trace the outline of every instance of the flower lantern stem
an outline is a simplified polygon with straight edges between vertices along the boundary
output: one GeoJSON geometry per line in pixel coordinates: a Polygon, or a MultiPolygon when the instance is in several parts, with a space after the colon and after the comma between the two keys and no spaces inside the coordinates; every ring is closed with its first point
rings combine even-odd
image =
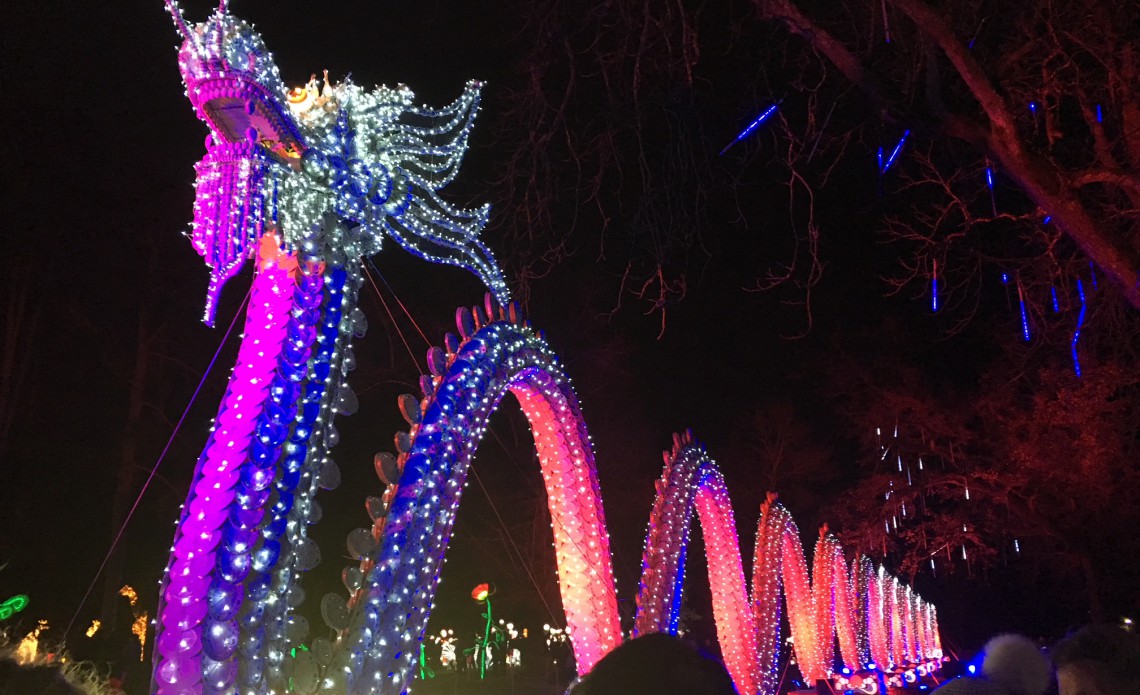
{"type": "Polygon", "coordinates": [[[483,647],[480,659],[480,679],[485,678],[485,674],[490,642],[489,640],[492,623],[492,615],[491,602],[489,597],[485,599],[487,607],[485,633],[483,647]]]}

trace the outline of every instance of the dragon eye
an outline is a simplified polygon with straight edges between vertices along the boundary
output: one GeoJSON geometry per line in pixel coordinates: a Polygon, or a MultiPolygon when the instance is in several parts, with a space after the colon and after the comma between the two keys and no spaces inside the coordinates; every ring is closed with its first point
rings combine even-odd
{"type": "Polygon", "coordinates": [[[301,87],[296,87],[292,88],[288,91],[286,96],[287,100],[290,104],[298,104],[303,102],[308,96],[308,90],[303,86],[301,87]]]}

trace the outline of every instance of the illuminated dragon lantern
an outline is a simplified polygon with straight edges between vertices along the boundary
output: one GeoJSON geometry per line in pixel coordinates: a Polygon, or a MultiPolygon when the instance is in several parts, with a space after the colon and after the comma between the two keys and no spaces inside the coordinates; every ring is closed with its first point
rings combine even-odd
{"type": "MultiPolygon", "coordinates": [[[[212,323],[222,285],[250,258],[255,264],[238,355],[183,505],[161,588],[155,630],[152,691],[163,695],[213,693],[405,693],[411,685],[468,470],[493,413],[510,393],[530,423],[550,513],[562,607],[577,669],[584,674],[623,639],[609,545],[592,444],[573,387],[554,353],[509,299],[501,272],[479,237],[489,210],[453,208],[437,194],[457,173],[478,106],[478,85],[472,82],[454,104],[437,110],[412,106],[411,91],[316,82],[287,91],[258,33],[221,6],[203,23],[189,24],[173,0],[166,4],[183,39],[178,58],[188,97],[210,129],[205,159],[198,163],[192,243],[212,270],[205,319],[212,323]],[[481,304],[456,312],[456,331],[428,351],[419,397],[404,393],[398,403],[409,429],[396,433],[394,453],[380,452],[373,461],[383,487],[365,500],[366,526],[350,532],[345,548],[353,562],[340,573],[344,591],[326,593],[318,602],[325,632],[309,630],[302,576],[321,562],[321,552],[307,530],[323,516],[316,494],[337,487],[342,475],[329,453],[340,439],[333,420],[358,408],[347,378],[355,363],[352,340],[364,336],[367,322],[356,301],[364,279],[361,260],[379,250],[385,235],[424,259],[467,268],[490,290],[481,304]]],[[[749,593],[727,488],[715,463],[689,434],[676,436],[656,488],[637,599],[636,633],[677,632],[691,520],[703,524],[717,629],[726,663],[740,692],[771,695],[779,689],[780,595],[784,594],[800,670],[810,679],[832,676],[837,635],[846,667],[853,672],[874,662],[902,667],[936,658],[940,652],[934,607],[863,557],[849,567],[834,536],[822,533],[810,575],[792,517],[772,498],[763,508],[749,593]]]]}
{"type": "Polygon", "coordinates": [[[384,235],[428,261],[461,266],[476,274],[503,305],[508,301],[506,285],[490,251],[478,238],[488,218],[488,205],[469,210],[448,205],[437,192],[452,181],[460,166],[479,104],[480,83],[470,82],[458,100],[441,110],[413,106],[414,94],[407,87],[364,89],[347,79],[339,84],[312,79],[304,86],[287,90],[261,36],[248,24],[230,14],[224,0],[215,15],[200,23],[187,23],[175,2],[166,3],[184,40],[179,53],[179,65],[189,98],[210,129],[206,155],[196,166],[197,178],[192,243],[211,269],[205,320],[212,323],[220,290],[254,252],[266,231],[280,230],[285,248],[335,263],[379,252],[384,235]],[[318,233],[322,217],[332,214],[349,226],[347,234],[328,224],[318,233]]]}

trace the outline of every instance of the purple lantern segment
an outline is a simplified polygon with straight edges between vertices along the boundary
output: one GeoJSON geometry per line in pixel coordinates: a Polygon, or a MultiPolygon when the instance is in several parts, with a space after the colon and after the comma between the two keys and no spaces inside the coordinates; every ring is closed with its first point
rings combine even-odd
{"type": "MultiPolygon", "coordinates": [[[[285,340],[297,267],[294,257],[277,248],[273,237],[266,237],[262,247],[245,325],[245,338],[230,383],[229,392],[215,420],[215,431],[200,462],[195,485],[186,508],[188,512],[179,526],[159,619],[159,631],[176,630],[182,633],[177,641],[160,638],[156,666],[156,677],[174,693],[202,677],[199,671],[186,665],[197,658],[197,650],[202,641],[202,623],[208,607],[203,599],[209,584],[208,574],[215,564],[220,529],[227,516],[226,509],[234,498],[234,486],[259,413],[264,409],[274,371],[285,340]]],[[[240,572],[246,561],[236,560],[230,571],[240,572]]]]}

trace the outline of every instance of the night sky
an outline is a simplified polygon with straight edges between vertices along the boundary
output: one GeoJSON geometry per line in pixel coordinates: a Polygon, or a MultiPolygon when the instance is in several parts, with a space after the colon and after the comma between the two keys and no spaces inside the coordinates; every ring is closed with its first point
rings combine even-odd
{"type": "MultiPolygon", "coordinates": [[[[208,272],[184,237],[192,212],[193,164],[201,157],[206,130],[183,95],[175,57],[176,34],[159,0],[114,3],[8,3],[3,10],[7,148],[3,169],[4,303],[8,313],[19,282],[36,317],[18,398],[21,405],[0,462],[0,594],[29,593],[33,599],[22,624],[46,617],[59,633],[73,616],[111,543],[111,493],[127,439],[138,446],[134,490],[140,489],[207,368],[249,284],[249,268],[227,286],[214,330],[199,322],[208,272]],[[150,356],[140,427],[127,437],[129,389],[141,333],[150,356]]],[[[830,404],[829,386],[815,369],[848,336],[868,336],[888,318],[905,338],[897,348],[919,363],[938,364],[948,379],[969,382],[987,349],[988,332],[970,329],[950,340],[922,296],[885,297],[880,279],[896,258],[876,237],[873,183],[864,171],[840,171],[832,198],[820,210],[826,275],[813,294],[813,328],[804,338],[805,317],[786,291],[747,292],[789,231],[783,192],[757,188],[739,193],[772,200],[770,217],[760,225],[715,230],[712,251],[690,278],[687,297],[669,308],[664,335],[658,339],[661,317],[629,298],[618,307],[619,264],[585,246],[530,288],[528,315],[560,355],[577,388],[594,441],[624,616],[630,617],[653,486],[672,432],[691,426],[724,470],[747,557],[763,495],[738,435],[753,409],[785,403],[834,460],[833,495],[856,474],[854,437],[830,404]]],[[[484,238],[502,259],[513,251],[499,242],[495,174],[504,157],[497,134],[513,128],[504,96],[525,80],[517,59],[523,40],[516,12],[493,3],[235,2],[234,13],[256,23],[289,85],[325,69],[365,85],[407,83],[428,105],[448,103],[471,77],[488,81],[469,156],[449,199],[464,203],[491,202],[494,216],[484,238]]],[[[497,614],[539,630],[543,622],[561,624],[556,584],[541,482],[522,416],[509,403],[496,416],[480,451],[456,527],[431,627],[468,628],[478,617],[467,593],[480,580],[498,584],[497,614]]],[[[398,330],[368,284],[360,295],[371,329],[355,346],[360,368],[349,379],[360,400],[359,413],[337,420],[342,442],[332,451],[344,474],[342,487],[319,496],[326,515],[314,532],[325,560],[306,582],[310,623],[319,626],[319,596],[338,589],[345,534],[366,522],[363,499],[382,490],[371,469],[374,452],[392,449],[392,435],[402,425],[395,398],[416,388],[428,346],[380,283],[398,330]]],[[[151,611],[175,520],[236,350],[235,328],[124,533],[123,581],[134,585],[151,611]]],[[[438,343],[453,326],[454,307],[482,302],[483,289],[464,271],[428,265],[391,244],[374,259],[378,271],[428,337],[438,343]]],[[[730,141],[757,105],[751,97],[713,91],[722,119],[704,124],[730,141]]],[[[967,641],[1008,625],[1013,610],[943,619],[967,641]]],[[[688,598],[711,631],[707,584],[696,552],[688,598]]],[[[808,539],[830,513],[824,504],[798,509],[794,498],[786,501],[808,539]]],[[[78,613],[73,638],[100,612],[103,588],[99,583],[78,613]]],[[[873,360],[879,349],[864,339],[848,349],[873,360]]],[[[937,603],[943,587],[923,577],[921,590],[937,603]]],[[[190,19],[203,17],[209,3],[186,2],[190,19]]]]}

